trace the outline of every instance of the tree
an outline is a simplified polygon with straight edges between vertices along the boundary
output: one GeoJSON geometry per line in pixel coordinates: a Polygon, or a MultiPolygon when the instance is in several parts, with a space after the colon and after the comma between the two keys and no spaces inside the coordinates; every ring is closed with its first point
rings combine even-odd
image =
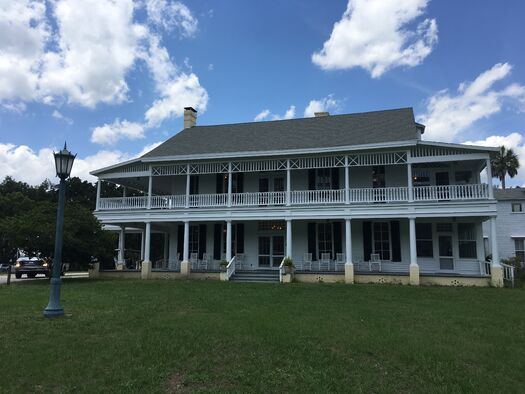
{"type": "Polygon", "coordinates": [[[520,164],[517,156],[512,149],[508,149],[504,146],[501,146],[499,151],[491,158],[492,175],[500,180],[502,185],[502,188],[505,189],[505,179],[507,174],[511,178],[517,175],[520,164]]]}

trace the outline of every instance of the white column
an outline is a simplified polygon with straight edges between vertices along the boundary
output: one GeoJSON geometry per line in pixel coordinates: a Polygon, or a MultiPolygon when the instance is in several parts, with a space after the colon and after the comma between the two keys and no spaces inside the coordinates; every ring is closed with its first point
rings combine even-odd
{"type": "Polygon", "coordinates": [[[164,234],[164,248],[163,253],[164,251],[164,256],[163,256],[165,264],[167,265],[167,263],[169,256],[169,234],[170,233],[166,232],[164,234]]]}
{"type": "Polygon", "coordinates": [[[348,204],[350,203],[349,186],[349,171],[348,160],[348,156],[345,156],[345,203],[348,204]]]}
{"type": "Polygon", "coordinates": [[[152,181],[151,166],[150,168],[150,172],[148,180],[148,191],[147,208],[150,209],[151,207],[152,187],[152,181]]]}
{"type": "Polygon", "coordinates": [[[419,285],[420,281],[419,268],[417,261],[416,231],[416,227],[415,218],[409,218],[409,231],[410,253],[409,280],[410,285],[419,285]]]}
{"type": "Polygon", "coordinates": [[[189,221],[185,221],[184,224],[184,236],[183,255],[183,261],[188,262],[189,260],[189,221]]]}
{"type": "Polygon", "coordinates": [[[120,228],[119,237],[119,245],[118,260],[118,264],[124,264],[124,259],[125,239],[125,226],[122,225],[120,228]]]}
{"type": "Polygon", "coordinates": [[[127,195],[127,190],[125,186],[123,186],[123,197],[124,199],[127,195]]]}
{"type": "Polygon", "coordinates": [[[291,176],[290,161],[291,160],[287,159],[287,168],[286,187],[286,206],[290,206],[291,204],[291,176]]]}
{"type": "Polygon", "coordinates": [[[141,244],[140,259],[143,260],[144,260],[145,253],[144,255],[145,249],[145,229],[142,229],[141,232],[141,244]]]}
{"type": "Polygon", "coordinates": [[[286,219],[286,257],[288,257],[292,258],[292,220],[290,219],[286,219]]]}
{"type": "Polygon", "coordinates": [[[491,218],[490,219],[490,225],[491,229],[490,233],[491,237],[491,241],[492,263],[492,267],[496,267],[494,266],[500,267],[499,253],[497,239],[496,218],[497,217],[493,217],[491,218]]]}
{"type": "Polygon", "coordinates": [[[409,231],[410,253],[410,265],[412,266],[416,266],[418,265],[417,261],[416,232],[416,227],[415,218],[409,218],[409,231]]]}
{"type": "Polygon", "coordinates": [[[151,224],[150,222],[146,222],[145,233],[145,244],[144,257],[144,261],[149,262],[150,260],[150,252],[151,246],[150,248],[151,242],[151,224]]]}
{"type": "Polygon", "coordinates": [[[411,153],[410,151],[411,150],[407,151],[407,176],[408,196],[408,200],[410,202],[414,202],[413,185],[412,165],[410,161],[411,157],[411,153]]]}
{"type": "Polygon", "coordinates": [[[345,222],[345,234],[346,254],[346,263],[350,263],[351,264],[353,263],[352,254],[352,247],[351,226],[351,219],[346,219],[345,222]]]}
{"type": "Polygon", "coordinates": [[[97,183],[97,187],[96,202],[96,210],[99,210],[100,205],[101,189],[101,180],[99,179],[97,183]]]}
{"type": "Polygon", "coordinates": [[[493,191],[493,181],[491,163],[490,158],[487,158],[486,161],[486,171],[487,177],[488,191],[488,195],[490,199],[493,199],[494,198],[493,191]]]}
{"type": "Polygon", "coordinates": [[[232,224],[230,220],[229,220],[225,223],[227,224],[226,229],[227,229],[226,234],[226,260],[229,261],[232,259],[232,244],[231,246],[232,238],[232,229],[231,224],[232,224]]]}
{"type": "Polygon", "coordinates": [[[232,203],[232,165],[230,161],[228,164],[228,207],[231,207],[232,203]]]}
{"type": "Polygon", "coordinates": [[[186,183],[186,202],[185,207],[188,208],[189,208],[189,204],[190,188],[190,164],[187,164],[186,183]]]}

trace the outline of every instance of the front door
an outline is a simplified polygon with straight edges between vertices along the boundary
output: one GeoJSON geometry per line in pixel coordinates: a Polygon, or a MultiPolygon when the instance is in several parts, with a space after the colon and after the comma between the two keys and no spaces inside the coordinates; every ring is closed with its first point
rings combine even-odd
{"type": "Polygon", "coordinates": [[[439,258],[440,270],[445,270],[449,271],[454,270],[453,248],[452,237],[451,235],[439,235],[438,241],[439,243],[439,258]]]}
{"type": "Polygon", "coordinates": [[[450,199],[449,190],[448,185],[450,184],[449,179],[449,173],[447,172],[438,172],[435,174],[436,180],[436,186],[438,186],[437,190],[438,198],[438,199],[442,200],[446,200],[450,199]]]}
{"type": "Polygon", "coordinates": [[[270,236],[265,235],[263,236],[259,236],[258,245],[258,258],[259,268],[278,268],[280,265],[284,257],[285,244],[285,239],[283,235],[274,235],[270,236]]]}

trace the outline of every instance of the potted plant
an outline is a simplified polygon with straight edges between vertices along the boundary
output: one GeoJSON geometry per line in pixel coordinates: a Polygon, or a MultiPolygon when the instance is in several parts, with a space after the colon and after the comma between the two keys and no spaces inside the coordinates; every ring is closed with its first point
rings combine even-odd
{"type": "Polygon", "coordinates": [[[221,260],[219,263],[220,271],[222,272],[226,272],[228,263],[229,262],[225,260],[221,260]]]}
{"type": "Polygon", "coordinates": [[[294,267],[293,261],[291,257],[286,257],[283,261],[283,265],[285,273],[286,274],[291,274],[294,267]]]}

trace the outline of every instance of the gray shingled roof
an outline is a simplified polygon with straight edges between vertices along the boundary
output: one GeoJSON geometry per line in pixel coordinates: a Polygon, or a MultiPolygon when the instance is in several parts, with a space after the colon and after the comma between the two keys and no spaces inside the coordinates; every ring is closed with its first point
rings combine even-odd
{"type": "Polygon", "coordinates": [[[388,110],[351,114],[286,120],[192,127],[178,133],[159,146],[142,156],[147,158],[186,155],[243,152],[268,151],[320,148],[372,144],[388,142],[413,140],[417,139],[416,125],[412,108],[388,110]]]}
{"type": "Polygon", "coordinates": [[[525,188],[510,188],[508,189],[495,189],[494,192],[494,197],[498,200],[525,200],[525,188]]]}

